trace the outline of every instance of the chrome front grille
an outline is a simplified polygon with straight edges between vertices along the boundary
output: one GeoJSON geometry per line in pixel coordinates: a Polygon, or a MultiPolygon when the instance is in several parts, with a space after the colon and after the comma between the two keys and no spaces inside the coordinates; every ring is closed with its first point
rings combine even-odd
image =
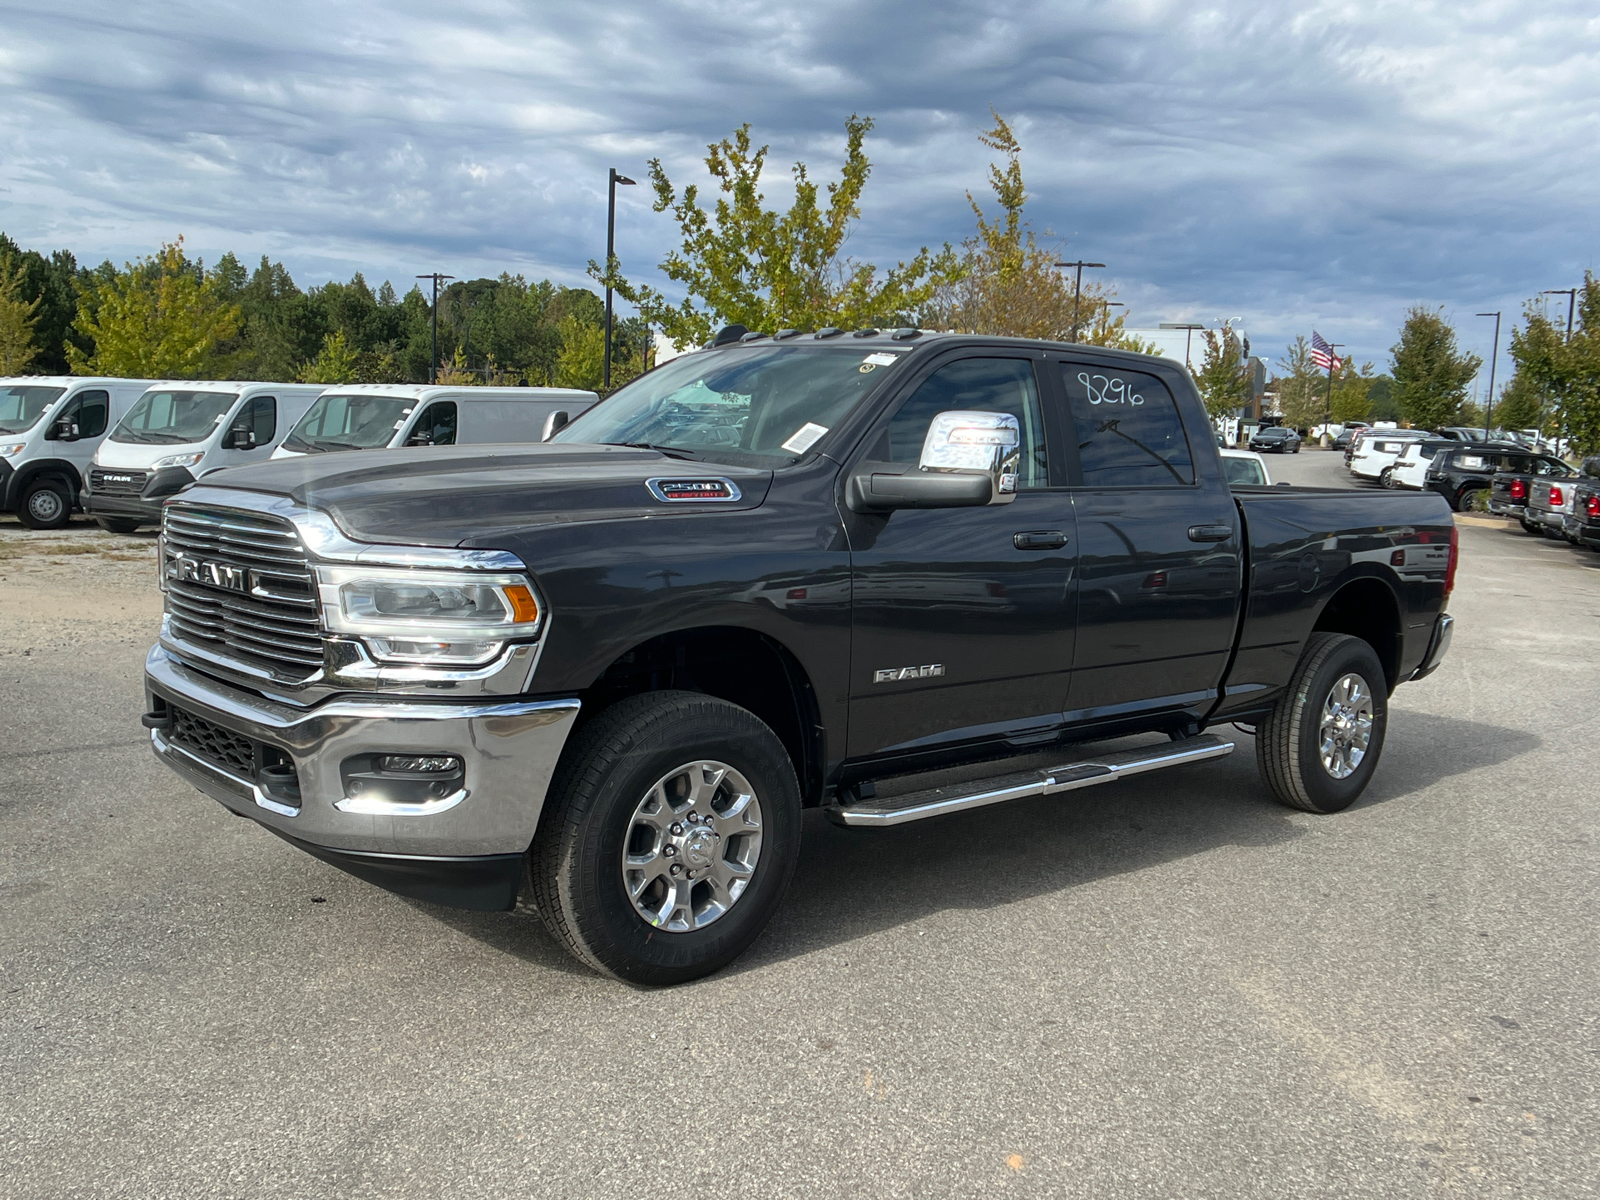
{"type": "Polygon", "coordinates": [[[285,681],[304,681],[322,668],[323,644],[315,579],[295,528],[280,519],[235,509],[169,502],[163,510],[163,571],[171,633],[181,641],[285,681]]]}

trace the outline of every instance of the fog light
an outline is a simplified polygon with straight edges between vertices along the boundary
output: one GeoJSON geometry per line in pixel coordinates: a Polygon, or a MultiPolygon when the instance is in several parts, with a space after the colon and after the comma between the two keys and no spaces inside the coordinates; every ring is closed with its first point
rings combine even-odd
{"type": "Polygon", "coordinates": [[[442,755],[421,755],[419,756],[383,756],[379,758],[379,768],[384,771],[413,774],[438,774],[459,771],[462,762],[458,757],[442,755]]]}

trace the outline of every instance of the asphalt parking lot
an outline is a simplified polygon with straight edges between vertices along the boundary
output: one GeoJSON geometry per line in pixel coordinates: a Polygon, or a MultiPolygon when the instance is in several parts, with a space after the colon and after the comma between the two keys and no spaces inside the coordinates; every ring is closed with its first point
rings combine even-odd
{"type": "MultiPolygon", "coordinates": [[[[1600,658],[1600,557],[1477,518],[1464,521],[1453,652],[1436,675],[1396,693],[1386,754],[1368,794],[1347,813],[1319,818],[1275,806],[1257,780],[1249,735],[1230,760],[868,835],[808,819],[802,862],[784,909],[754,949],[724,974],[674,991],[635,991],[586,973],[521,914],[462,914],[396,898],[309,858],[182,784],[153,760],[139,724],[141,663],[159,614],[150,538],[29,534],[0,522],[0,677],[7,699],[0,823],[0,1197],[990,1196],[1155,1197],[1588,1197],[1600,1175],[1600,840],[1591,713],[1600,658]]],[[[1338,455],[1310,451],[1268,461],[1276,479],[1343,484],[1338,455]]]]}

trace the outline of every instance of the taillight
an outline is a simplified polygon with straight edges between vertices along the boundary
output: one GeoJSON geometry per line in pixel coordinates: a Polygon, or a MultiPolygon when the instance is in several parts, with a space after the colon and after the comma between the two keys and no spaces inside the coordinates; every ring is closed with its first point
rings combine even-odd
{"type": "Polygon", "coordinates": [[[1589,517],[1600,517],[1600,495],[1590,495],[1587,500],[1586,505],[1586,512],[1589,517]]]}
{"type": "Polygon", "coordinates": [[[1514,501],[1524,501],[1527,496],[1527,482],[1521,479],[1512,479],[1510,486],[1510,498],[1514,501]]]}
{"type": "Polygon", "coordinates": [[[1444,590],[1444,599],[1446,603],[1453,590],[1459,558],[1459,534],[1457,528],[1452,525],[1450,533],[1448,562],[1444,590]]]}
{"type": "Polygon", "coordinates": [[[1562,488],[1558,486],[1551,486],[1549,494],[1549,502],[1552,507],[1560,507],[1564,502],[1564,494],[1562,488]]]}

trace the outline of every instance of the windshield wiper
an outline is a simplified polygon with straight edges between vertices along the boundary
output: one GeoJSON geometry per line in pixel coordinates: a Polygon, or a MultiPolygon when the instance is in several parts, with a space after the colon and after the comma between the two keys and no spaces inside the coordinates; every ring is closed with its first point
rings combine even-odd
{"type": "Polygon", "coordinates": [[[697,461],[699,456],[687,451],[676,448],[645,442],[612,442],[610,443],[599,443],[625,447],[652,450],[675,458],[692,461],[697,461]]]}

